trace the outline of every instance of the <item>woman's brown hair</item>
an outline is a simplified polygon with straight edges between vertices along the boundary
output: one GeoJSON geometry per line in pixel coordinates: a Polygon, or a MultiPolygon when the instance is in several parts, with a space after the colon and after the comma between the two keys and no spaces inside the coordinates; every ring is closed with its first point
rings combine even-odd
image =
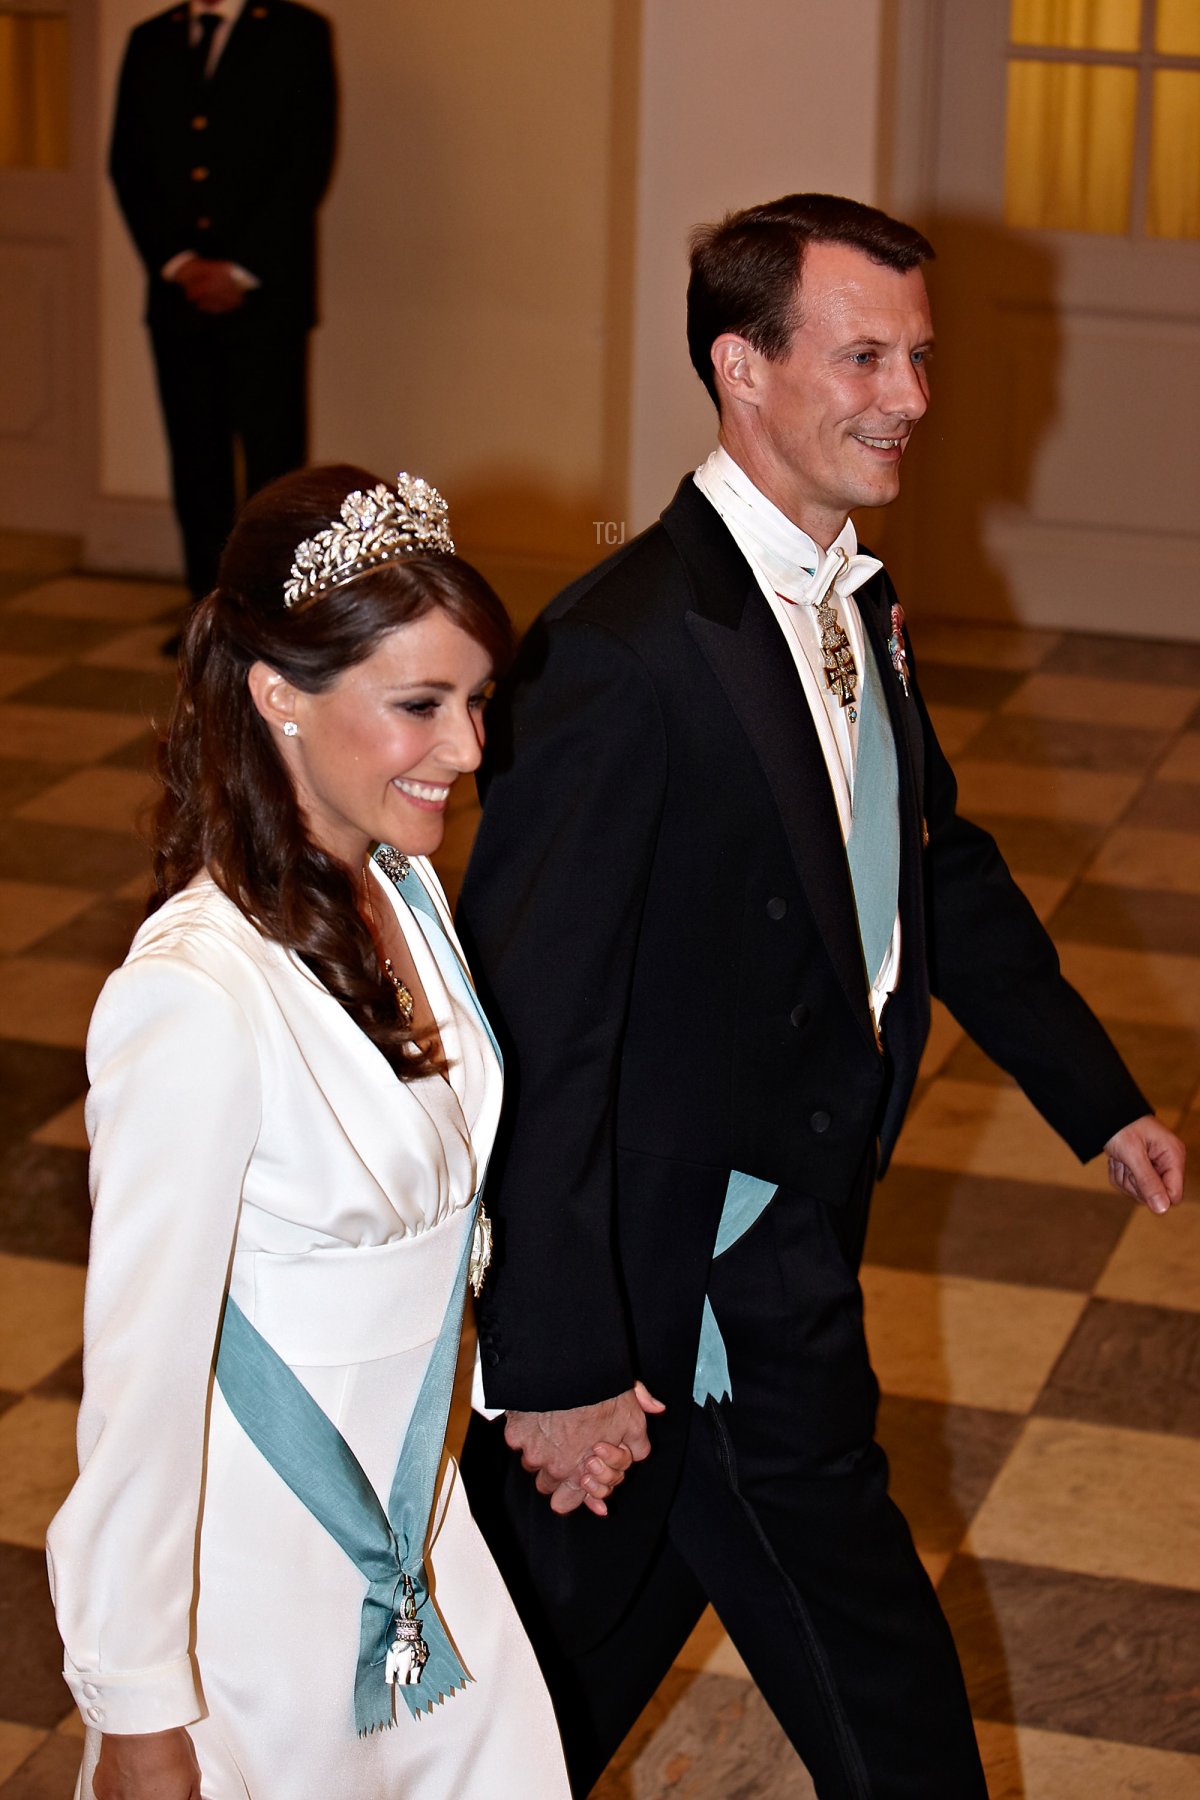
{"type": "Polygon", "coordinates": [[[499,674],[512,654],[512,628],[501,603],[482,575],[455,555],[406,555],[289,611],[282,592],[298,544],[336,521],[348,493],[377,486],[379,478],[350,465],[309,468],[280,478],[251,498],[240,515],[221,559],[216,588],[195,608],[184,635],[178,691],[168,729],[158,748],[158,774],[163,790],[151,826],[155,886],[150,911],[187,885],[202,867],[262,935],[296,953],[387,1058],[399,1076],[410,1079],[433,1069],[398,1018],[393,988],[382,970],[371,933],[358,911],[353,872],[309,837],[291,781],[246,684],[251,665],[263,661],[304,692],[321,693],[347,669],[368,658],[387,633],[438,608],[486,650],[499,674]]]}

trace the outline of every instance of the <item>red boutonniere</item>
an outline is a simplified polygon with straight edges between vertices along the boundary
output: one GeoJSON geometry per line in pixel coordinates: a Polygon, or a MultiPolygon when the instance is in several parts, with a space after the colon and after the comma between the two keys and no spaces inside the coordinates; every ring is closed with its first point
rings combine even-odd
{"type": "Polygon", "coordinates": [[[909,693],[909,675],[907,657],[903,635],[905,619],[902,606],[897,603],[891,607],[891,634],[888,641],[888,648],[894,670],[902,685],[906,698],[909,693]]]}

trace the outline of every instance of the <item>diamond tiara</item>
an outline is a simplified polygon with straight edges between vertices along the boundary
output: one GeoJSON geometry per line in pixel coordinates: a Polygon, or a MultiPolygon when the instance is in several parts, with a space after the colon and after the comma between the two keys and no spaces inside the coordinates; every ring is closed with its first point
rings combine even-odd
{"type": "Polygon", "coordinates": [[[381,483],[366,492],[353,490],[342,503],[338,522],[298,544],[283,592],[284,606],[290,609],[343,585],[372,568],[415,554],[455,554],[455,547],[449,531],[447,505],[437,489],[423,479],[400,472],[394,493],[381,483]]]}

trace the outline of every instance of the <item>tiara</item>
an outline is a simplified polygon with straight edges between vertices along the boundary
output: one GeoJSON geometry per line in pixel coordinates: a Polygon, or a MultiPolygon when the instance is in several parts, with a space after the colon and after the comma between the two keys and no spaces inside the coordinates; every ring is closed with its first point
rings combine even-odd
{"type": "Polygon", "coordinates": [[[423,479],[401,472],[397,477],[395,493],[381,483],[366,492],[356,490],[347,495],[340,508],[340,521],[298,544],[283,591],[284,606],[290,609],[346,583],[370,569],[412,554],[454,554],[455,546],[449,532],[447,506],[437,489],[423,479]]]}

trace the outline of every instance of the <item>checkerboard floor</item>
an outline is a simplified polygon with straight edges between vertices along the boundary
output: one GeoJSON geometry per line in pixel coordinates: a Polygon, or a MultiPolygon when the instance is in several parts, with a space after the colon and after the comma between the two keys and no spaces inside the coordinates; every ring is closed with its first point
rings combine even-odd
{"type": "MultiPolygon", "coordinates": [[[[940,1013],[895,1168],[878,1194],[863,1281],[896,1491],[956,1631],[995,1800],[1114,1800],[1200,1796],[1200,1207],[1157,1221],[1107,1191],[1099,1168],[1080,1168],[999,1072],[940,1013]]],[[[148,719],[163,716],[173,683],[157,647],[180,594],[166,585],[73,575],[68,546],[0,540],[0,1800],[60,1800],[72,1791],[79,1750],[45,1586],[43,1530],[72,1478],[87,1229],[82,1050],[90,1005],[141,915],[147,860],[132,825],[148,799],[148,719]]],[[[1163,1116],[1200,1147],[1200,648],[922,620],[910,610],[924,688],[960,775],[964,808],[990,827],[1058,940],[1067,970],[1101,1014],[1163,1116]]],[[[783,1800],[812,1790],[712,1615],[708,1615],[596,1792],[606,1800],[783,1800]]],[[[456,890],[476,820],[466,793],[451,816],[441,868],[456,890]]]]}

